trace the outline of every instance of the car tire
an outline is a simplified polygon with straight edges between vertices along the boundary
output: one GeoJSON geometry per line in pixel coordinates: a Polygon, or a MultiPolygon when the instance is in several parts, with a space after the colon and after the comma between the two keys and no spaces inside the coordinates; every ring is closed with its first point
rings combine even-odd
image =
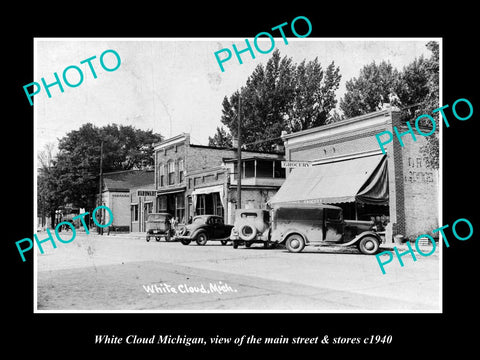
{"type": "Polygon", "coordinates": [[[203,246],[206,245],[206,244],[208,240],[207,236],[203,231],[196,236],[196,241],[197,245],[203,246]]]}
{"type": "Polygon", "coordinates": [[[160,242],[161,238],[159,237],[155,237],[155,240],[158,242],[160,242]]]}
{"type": "Polygon", "coordinates": [[[249,241],[254,240],[257,234],[257,229],[254,227],[248,224],[242,224],[238,230],[240,238],[245,241],[249,241]]]}
{"type": "Polygon", "coordinates": [[[146,239],[147,243],[148,242],[150,241],[150,237],[147,236],[146,239]]]}
{"type": "Polygon", "coordinates": [[[376,253],[378,250],[380,245],[378,239],[372,236],[364,236],[358,243],[358,247],[360,251],[364,254],[368,255],[372,255],[376,253]]]}
{"type": "Polygon", "coordinates": [[[232,246],[233,244],[233,248],[236,249],[238,248],[238,241],[235,241],[234,239],[232,246]]]}
{"type": "Polygon", "coordinates": [[[227,240],[223,240],[222,242],[221,240],[221,244],[224,246],[227,245],[228,241],[227,240]]]}
{"type": "Polygon", "coordinates": [[[245,246],[246,248],[250,248],[252,244],[250,241],[246,241],[248,242],[245,242],[245,246]]]}
{"type": "Polygon", "coordinates": [[[186,245],[186,246],[190,244],[191,240],[182,239],[180,242],[184,245],[186,245]]]}
{"type": "Polygon", "coordinates": [[[303,237],[301,235],[297,234],[291,234],[286,240],[286,246],[289,252],[295,253],[299,253],[300,252],[304,249],[305,245],[305,241],[303,237]]]}

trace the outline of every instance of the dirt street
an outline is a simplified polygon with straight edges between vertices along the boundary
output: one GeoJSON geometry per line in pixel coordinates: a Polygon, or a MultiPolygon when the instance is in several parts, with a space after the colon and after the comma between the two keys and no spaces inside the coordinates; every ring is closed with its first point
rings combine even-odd
{"type": "Polygon", "coordinates": [[[259,246],[234,248],[211,242],[204,246],[193,244],[186,246],[179,243],[147,242],[140,237],[128,236],[105,236],[81,234],[70,244],[59,244],[57,249],[45,247],[45,255],[37,254],[37,310],[138,311],[144,310],[153,311],[307,311],[332,312],[413,311],[432,312],[440,310],[440,276],[438,251],[429,257],[418,256],[415,263],[410,256],[403,256],[405,267],[400,267],[396,259],[385,267],[387,273],[383,275],[374,256],[361,255],[356,249],[330,248],[306,248],[303,253],[293,254],[284,249],[265,249],[259,246]]]}

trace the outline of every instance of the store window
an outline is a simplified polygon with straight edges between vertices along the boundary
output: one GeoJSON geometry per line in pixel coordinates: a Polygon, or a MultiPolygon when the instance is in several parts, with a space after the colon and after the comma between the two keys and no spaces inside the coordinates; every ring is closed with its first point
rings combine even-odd
{"type": "Polygon", "coordinates": [[[183,193],[179,194],[177,194],[176,199],[176,213],[175,215],[178,221],[182,223],[185,223],[185,197],[183,193]]]}
{"type": "Polygon", "coordinates": [[[202,194],[197,197],[197,202],[196,215],[201,215],[205,214],[206,205],[205,196],[202,194]]]}
{"type": "Polygon", "coordinates": [[[214,210],[214,214],[223,217],[224,215],[224,210],[219,193],[213,193],[214,210]]]}
{"type": "Polygon", "coordinates": [[[131,205],[131,210],[132,220],[133,222],[138,221],[138,204],[134,204],[136,205],[131,205]]]}
{"type": "Polygon", "coordinates": [[[166,212],[167,210],[167,196],[163,195],[164,196],[158,196],[157,199],[157,212],[166,212]]]}

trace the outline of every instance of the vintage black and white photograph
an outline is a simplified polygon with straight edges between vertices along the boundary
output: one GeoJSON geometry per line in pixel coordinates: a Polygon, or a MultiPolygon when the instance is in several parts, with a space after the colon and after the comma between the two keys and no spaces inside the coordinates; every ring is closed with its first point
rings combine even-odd
{"type": "MultiPolygon", "coordinates": [[[[34,39],[34,80],[25,90],[25,107],[34,102],[35,156],[34,312],[107,312],[396,313],[438,313],[442,311],[442,241],[441,236],[442,177],[441,134],[445,126],[438,110],[441,105],[442,38],[327,38],[288,36],[288,40],[272,32],[273,37],[237,38],[38,38],[34,39]]],[[[468,116],[468,102],[457,103],[458,116],[468,116]]],[[[458,232],[465,236],[467,225],[459,223],[458,232]]]]}

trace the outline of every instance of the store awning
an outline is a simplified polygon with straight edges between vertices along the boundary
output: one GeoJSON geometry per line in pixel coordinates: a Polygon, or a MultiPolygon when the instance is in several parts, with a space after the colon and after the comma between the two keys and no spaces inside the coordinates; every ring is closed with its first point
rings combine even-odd
{"type": "Polygon", "coordinates": [[[192,193],[192,198],[193,206],[196,207],[197,196],[201,194],[208,194],[218,192],[222,206],[225,206],[223,196],[224,198],[224,186],[222,185],[214,185],[216,186],[212,186],[200,188],[195,189],[192,193]]]}
{"type": "Polygon", "coordinates": [[[289,175],[275,196],[269,201],[271,205],[290,202],[311,203],[323,203],[330,204],[350,202],[360,202],[368,204],[388,205],[388,181],[387,160],[385,155],[379,154],[339,161],[324,163],[307,168],[295,168],[289,175]]]}
{"type": "Polygon", "coordinates": [[[178,188],[168,189],[161,190],[157,190],[157,196],[173,194],[178,193],[184,192],[186,189],[186,187],[182,187],[178,188]]]}

